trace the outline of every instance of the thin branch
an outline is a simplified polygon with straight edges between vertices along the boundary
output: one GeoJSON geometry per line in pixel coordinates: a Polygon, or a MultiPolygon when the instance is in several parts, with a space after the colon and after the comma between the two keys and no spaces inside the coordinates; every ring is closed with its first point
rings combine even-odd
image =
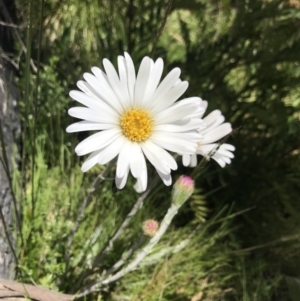
{"type": "MultiPolygon", "coordinates": [[[[8,22],[10,24],[14,23],[12,21],[12,20],[4,3],[3,0],[0,0],[0,7],[2,8],[2,12],[5,18],[8,22]]],[[[22,48],[23,52],[24,51],[26,55],[27,53],[27,49],[16,27],[12,27],[15,35],[22,48]]],[[[30,59],[30,64],[34,72],[37,72],[37,68],[34,63],[32,59],[30,59]]]]}
{"type": "MultiPolygon", "coordinates": [[[[79,254],[82,255],[79,261],[77,263],[76,261],[76,266],[83,267],[84,267],[88,254],[90,254],[92,249],[98,241],[99,238],[102,233],[103,229],[102,224],[95,229],[95,230],[90,236],[86,243],[84,245],[82,249],[84,250],[79,254]]],[[[79,258],[79,255],[78,256],[79,258]]]]}
{"type": "MultiPolygon", "coordinates": [[[[184,249],[190,244],[191,240],[191,238],[188,238],[179,242],[177,245],[168,247],[164,247],[161,251],[156,252],[153,254],[148,255],[143,262],[141,262],[139,267],[141,268],[145,268],[144,267],[156,264],[161,260],[164,258],[172,256],[172,255],[180,252],[184,249]]],[[[195,233],[193,232],[192,231],[191,236],[195,233]]]]}
{"type": "Polygon", "coordinates": [[[18,64],[13,60],[8,57],[10,56],[7,56],[4,52],[0,51],[0,53],[1,57],[10,63],[18,70],[19,68],[18,64]]]}
{"type": "Polygon", "coordinates": [[[22,28],[22,26],[18,26],[18,25],[12,23],[8,23],[1,21],[0,20],[0,25],[8,27],[18,28],[22,28]]]}
{"type": "Polygon", "coordinates": [[[158,31],[154,41],[153,44],[152,50],[151,52],[151,56],[153,56],[155,52],[157,43],[163,31],[167,21],[169,15],[172,7],[172,0],[169,0],[166,6],[165,15],[162,23],[158,31]]]}
{"type": "Polygon", "coordinates": [[[147,245],[136,255],[135,259],[130,262],[126,267],[112,276],[110,275],[104,280],[101,279],[96,283],[75,296],[74,299],[77,299],[97,291],[103,286],[115,281],[121,278],[128,273],[136,269],[137,267],[148,254],[150,253],[160,240],[170,225],[172,220],[177,213],[182,204],[176,204],[172,203],[169,209],[160,225],[160,227],[153,237],[151,239],[147,245]]]}
{"type": "Polygon", "coordinates": [[[112,249],[113,245],[113,244],[123,232],[130,222],[131,220],[142,207],[143,202],[147,197],[151,191],[155,186],[159,180],[159,176],[156,174],[149,185],[148,186],[147,190],[142,194],[139,197],[133,206],[131,210],[127,215],[123,222],[104,248],[94,259],[91,270],[87,270],[85,273],[84,272],[77,283],[81,283],[89,274],[92,269],[101,263],[107,253],[112,249]]]}
{"type": "Polygon", "coordinates": [[[112,249],[114,243],[123,232],[130,222],[131,220],[136,214],[142,206],[143,202],[149,194],[151,192],[152,188],[154,188],[158,181],[159,177],[156,175],[153,179],[152,181],[145,192],[139,197],[134,205],[119,228],[115,233],[111,239],[109,241],[106,246],[98,256],[94,259],[93,266],[94,267],[100,263],[103,259],[106,254],[112,249]]]}
{"type": "Polygon", "coordinates": [[[105,277],[106,277],[120,268],[133,254],[146,240],[146,238],[144,235],[137,240],[129,250],[127,250],[120,260],[115,263],[107,272],[105,275],[105,277]]]}
{"type": "Polygon", "coordinates": [[[139,264],[152,250],[160,240],[168,228],[171,223],[172,220],[177,213],[179,208],[181,207],[181,204],[172,204],[164,218],[161,224],[159,229],[152,238],[149,242],[142,250],[140,253],[138,253],[134,260],[129,263],[127,267],[118,272],[114,275],[109,277],[101,283],[104,285],[108,284],[117,280],[121,278],[128,273],[135,269],[139,264]]]}

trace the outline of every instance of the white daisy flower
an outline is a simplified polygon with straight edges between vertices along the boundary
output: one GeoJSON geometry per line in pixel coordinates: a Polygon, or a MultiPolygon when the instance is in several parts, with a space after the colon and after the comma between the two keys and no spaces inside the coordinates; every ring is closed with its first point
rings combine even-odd
{"type": "MultiPolygon", "coordinates": [[[[199,132],[203,135],[203,139],[200,141],[198,143],[196,154],[183,154],[182,159],[183,165],[186,166],[195,167],[197,164],[197,154],[201,155],[205,157],[210,157],[214,159],[221,167],[225,167],[226,164],[230,164],[232,158],[235,158],[232,152],[236,149],[233,145],[224,143],[220,145],[216,142],[223,138],[227,135],[232,132],[232,128],[230,123],[223,123],[225,119],[220,110],[215,110],[205,117],[203,120],[206,126],[205,128],[199,128],[199,132]]],[[[197,114],[191,115],[193,116],[198,115],[198,118],[202,118],[206,110],[208,104],[207,101],[202,101],[200,104],[201,108],[205,110],[197,114]]]]}
{"type": "Polygon", "coordinates": [[[121,189],[125,186],[129,172],[137,179],[136,189],[141,192],[147,189],[147,168],[145,158],[153,165],[161,178],[166,185],[171,185],[171,170],[177,170],[177,164],[174,158],[166,150],[177,153],[186,154],[195,153],[198,141],[201,140],[201,134],[196,130],[204,123],[201,119],[188,116],[199,110],[201,99],[197,97],[188,98],[175,102],[187,89],[188,83],[180,80],[180,69],[175,67],[159,84],[163,70],[163,61],[160,57],[155,62],[148,57],[144,57],[139,68],[137,75],[131,58],[126,52],[124,56],[118,56],[118,74],[109,60],[103,59],[104,72],[97,67],[92,67],[92,73],[84,73],[84,81],[80,81],[76,84],[81,91],[71,91],[69,96],[86,107],[75,107],[68,110],[69,115],[84,120],[68,126],[67,132],[98,131],[78,144],[75,150],[78,156],[90,154],[82,166],[82,171],[85,172],[97,164],[105,164],[118,156],[115,179],[117,188],[121,189]]]}

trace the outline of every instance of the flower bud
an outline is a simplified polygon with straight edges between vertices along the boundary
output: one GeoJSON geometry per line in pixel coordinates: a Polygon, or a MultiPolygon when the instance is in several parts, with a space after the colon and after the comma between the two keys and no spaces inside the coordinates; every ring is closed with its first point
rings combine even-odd
{"type": "Polygon", "coordinates": [[[159,227],[159,223],[155,220],[151,219],[147,220],[143,223],[143,231],[145,235],[152,237],[157,231],[159,227]]]}
{"type": "Polygon", "coordinates": [[[173,186],[172,195],[172,202],[177,205],[181,205],[186,201],[187,201],[194,191],[194,182],[191,177],[182,175],[178,179],[173,186]]]}

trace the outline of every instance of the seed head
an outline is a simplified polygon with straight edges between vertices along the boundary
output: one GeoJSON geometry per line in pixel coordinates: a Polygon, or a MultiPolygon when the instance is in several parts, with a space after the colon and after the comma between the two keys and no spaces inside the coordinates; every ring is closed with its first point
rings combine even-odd
{"type": "Polygon", "coordinates": [[[157,231],[159,227],[159,223],[155,220],[151,219],[144,221],[143,226],[143,231],[145,235],[152,237],[157,231]]]}

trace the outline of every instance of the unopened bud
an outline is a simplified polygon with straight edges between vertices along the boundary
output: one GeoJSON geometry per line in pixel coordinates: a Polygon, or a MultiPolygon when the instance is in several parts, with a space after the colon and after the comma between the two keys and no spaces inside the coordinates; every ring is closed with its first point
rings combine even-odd
{"type": "Polygon", "coordinates": [[[145,235],[152,237],[157,231],[159,227],[159,223],[155,220],[151,219],[147,220],[143,223],[143,231],[145,235]]]}
{"type": "Polygon", "coordinates": [[[174,204],[181,205],[186,201],[187,201],[194,191],[194,182],[192,178],[191,177],[182,175],[178,179],[173,186],[172,195],[172,201],[174,204]]]}

